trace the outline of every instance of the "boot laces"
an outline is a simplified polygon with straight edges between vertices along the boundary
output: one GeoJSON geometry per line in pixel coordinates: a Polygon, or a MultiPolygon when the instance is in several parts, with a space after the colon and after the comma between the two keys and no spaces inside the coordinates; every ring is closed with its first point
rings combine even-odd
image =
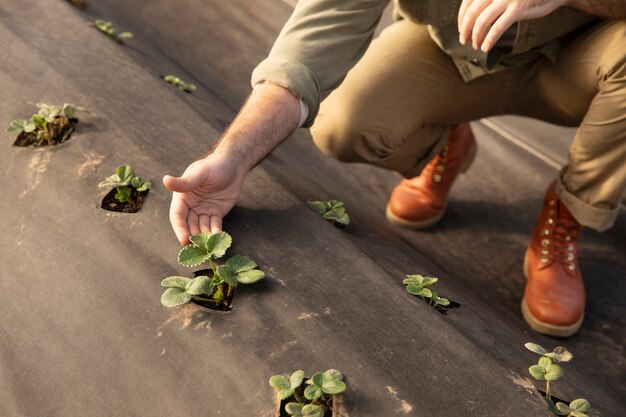
{"type": "Polygon", "coordinates": [[[432,181],[435,183],[439,183],[442,179],[443,172],[445,171],[447,161],[448,161],[449,146],[447,143],[440,152],[428,163],[424,169],[424,175],[430,176],[432,181]]]}
{"type": "Polygon", "coordinates": [[[550,261],[562,264],[569,271],[574,272],[576,268],[576,238],[581,228],[577,222],[558,215],[558,208],[555,201],[551,199],[549,206],[547,224],[549,226],[553,226],[551,233],[548,227],[543,230],[544,238],[542,241],[541,260],[544,264],[550,261]],[[551,235],[552,242],[545,238],[551,235]]]}

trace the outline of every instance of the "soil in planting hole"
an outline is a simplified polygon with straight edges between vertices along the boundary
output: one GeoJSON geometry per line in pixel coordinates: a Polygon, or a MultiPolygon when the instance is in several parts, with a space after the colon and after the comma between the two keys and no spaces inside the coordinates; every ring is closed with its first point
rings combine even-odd
{"type": "MultiPolygon", "coordinates": [[[[324,408],[324,417],[333,417],[333,396],[324,394],[316,403],[324,408]]],[[[292,417],[284,410],[287,403],[293,402],[297,402],[295,396],[291,396],[284,400],[280,401],[280,410],[276,414],[277,416],[282,417],[292,417]]],[[[302,399],[308,403],[310,402],[304,397],[304,389],[306,385],[304,381],[296,390],[296,394],[302,399]]]]}
{"type": "Polygon", "coordinates": [[[48,141],[39,141],[36,134],[32,132],[29,133],[21,132],[13,144],[13,146],[24,147],[34,147],[53,146],[61,144],[69,140],[78,123],[78,119],[74,118],[69,119],[64,116],[58,116],[53,122],[48,124],[48,128],[50,132],[50,137],[48,141]]]}
{"type": "Polygon", "coordinates": [[[439,304],[434,306],[430,303],[429,299],[423,298],[422,297],[422,301],[423,301],[431,307],[433,308],[440,313],[444,315],[447,315],[448,311],[454,308],[458,308],[461,306],[460,304],[450,300],[450,304],[446,306],[440,305],[439,304]]]}
{"type": "Polygon", "coordinates": [[[116,199],[117,189],[113,188],[103,199],[101,204],[101,208],[110,211],[126,213],[136,213],[143,207],[143,203],[149,192],[149,190],[138,192],[134,187],[130,187],[130,198],[128,202],[121,202],[116,199]]]}
{"type": "MultiPolygon", "coordinates": [[[[231,311],[232,307],[231,307],[235,292],[235,288],[234,287],[230,295],[228,293],[228,285],[223,282],[220,286],[222,291],[225,296],[224,301],[220,302],[215,301],[211,300],[206,302],[193,299],[192,298],[192,302],[198,305],[212,310],[223,311],[231,311]]],[[[212,277],[213,273],[211,269],[202,269],[194,272],[194,277],[205,276],[212,277]]]]}

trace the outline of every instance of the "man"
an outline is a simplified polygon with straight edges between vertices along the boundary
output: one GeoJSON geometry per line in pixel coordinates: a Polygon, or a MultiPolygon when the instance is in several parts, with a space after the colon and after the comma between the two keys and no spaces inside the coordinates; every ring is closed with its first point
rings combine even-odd
{"type": "Polygon", "coordinates": [[[237,199],[245,175],[299,126],[310,127],[316,145],[325,153],[345,162],[363,162],[400,172],[406,177],[393,191],[386,212],[390,222],[415,229],[431,226],[443,216],[450,188],[457,175],[470,166],[477,145],[467,122],[495,114],[512,113],[579,127],[568,160],[557,180],[550,185],[525,257],[524,270],[527,280],[522,306],[523,317],[534,330],[554,336],[570,336],[578,330],[584,317],[585,293],[578,263],[578,238],[582,225],[603,231],[614,223],[626,182],[626,21],[597,17],[626,18],[626,1],[524,0],[396,0],[397,21],[369,46],[373,33],[388,0],[312,0],[299,2],[268,56],[252,73],[253,92],[209,156],[191,164],[181,178],[166,176],[163,183],[174,192],[169,218],[180,243],[185,244],[192,233],[221,230],[222,221],[237,199]]]}

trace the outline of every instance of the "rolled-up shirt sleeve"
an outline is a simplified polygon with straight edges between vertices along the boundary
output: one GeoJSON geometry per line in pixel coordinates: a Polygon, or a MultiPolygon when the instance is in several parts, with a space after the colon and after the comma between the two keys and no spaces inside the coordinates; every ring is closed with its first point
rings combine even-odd
{"type": "Polygon", "coordinates": [[[279,35],[270,52],[269,56],[258,65],[253,72],[251,81],[253,86],[263,82],[269,82],[282,86],[304,101],[308,110],[308,114],[303,126],[307,127],[312,124],[318,112],[320,102],[335,88],[339,85],[349,70],[361,57],[372,39],[376,26],[389,0],[300,0],[279,35]]]}

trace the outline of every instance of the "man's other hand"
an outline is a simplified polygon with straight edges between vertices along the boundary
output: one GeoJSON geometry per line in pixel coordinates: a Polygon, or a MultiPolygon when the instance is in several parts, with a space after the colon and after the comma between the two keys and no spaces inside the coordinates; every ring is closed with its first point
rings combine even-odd
{"type": "Polygon", "coordinates": [[[490,51],[505,31],[515,23],[521,20],[535,19],[545,16],[566,3],[566,0],[463,0],[460,8],[458,17],[459,39],[460,43],[465,45],[470,39],[474,49],[480,49],[484,52],[490,51]]]}

